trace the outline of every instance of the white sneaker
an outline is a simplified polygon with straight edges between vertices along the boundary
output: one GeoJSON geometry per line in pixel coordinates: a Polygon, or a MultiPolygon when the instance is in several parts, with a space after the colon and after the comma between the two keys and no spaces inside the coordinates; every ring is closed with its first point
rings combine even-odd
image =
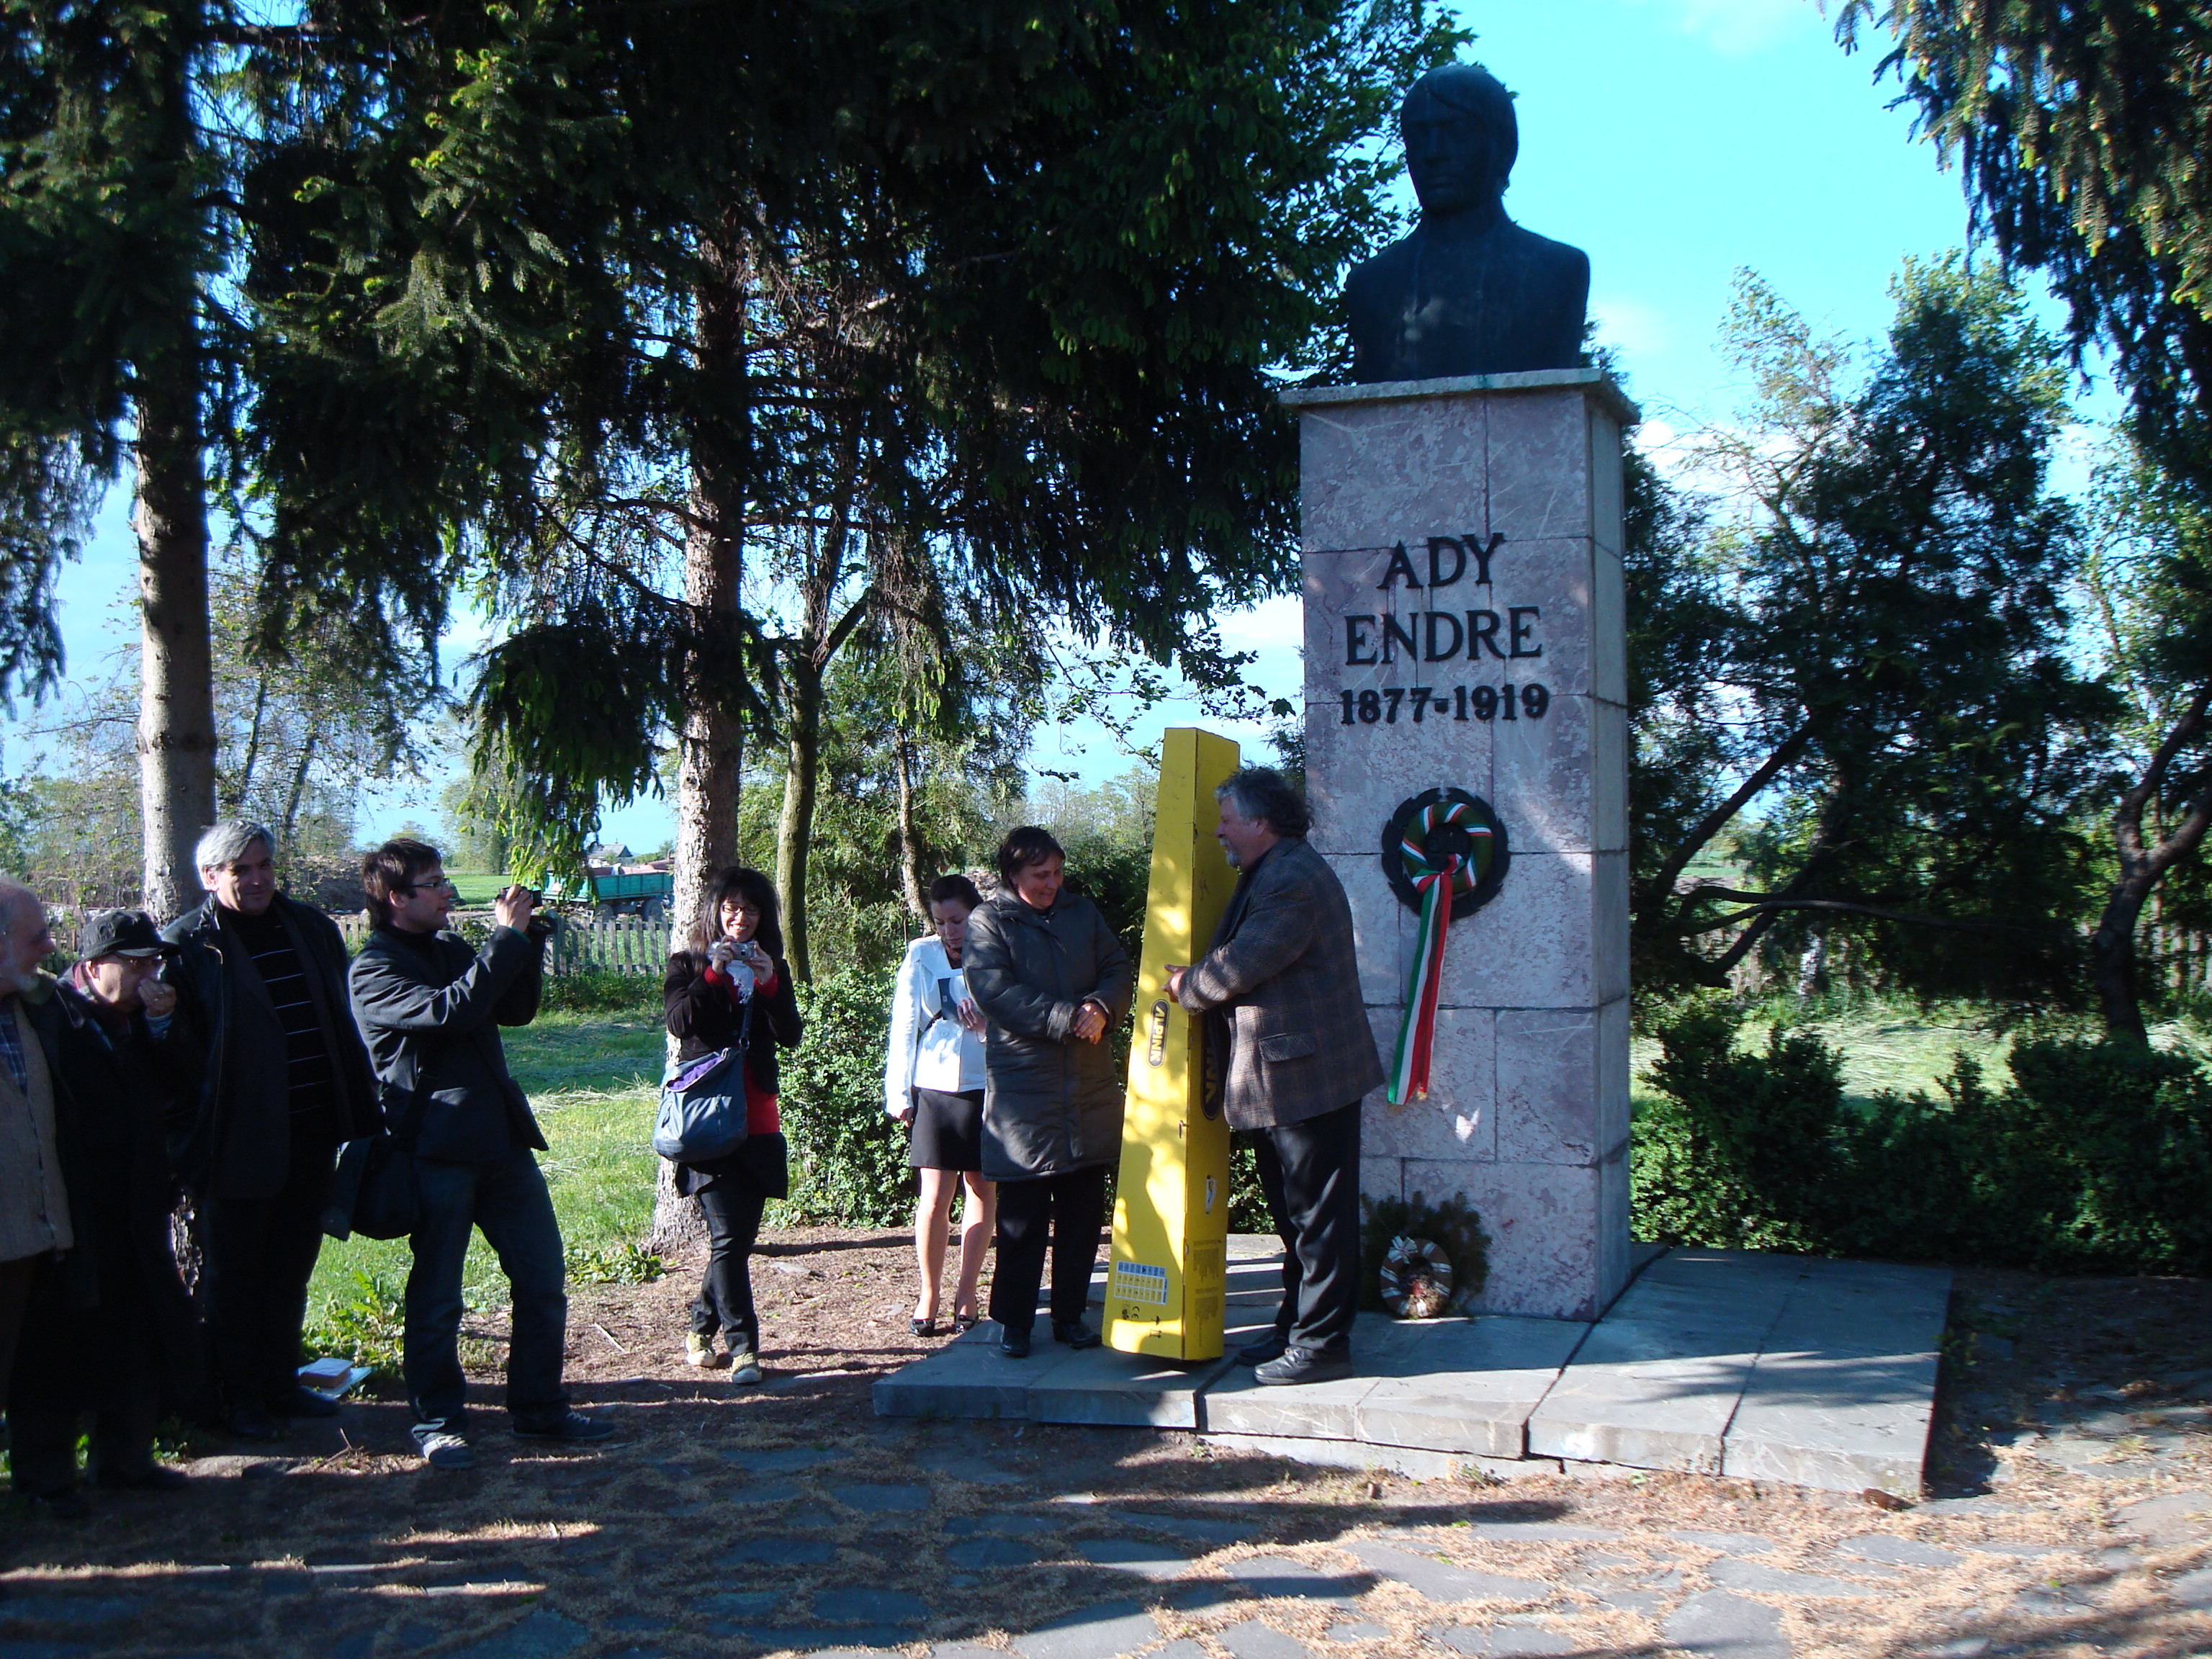
{"type": "Polygon", "coordinates": [[[733,1385],[749,1385],[760,1383],[763,1377],[756,1350],[749,1346],[732,1354],[730,1360],[732,1369],[731,1381],[733,1385]]]}
{"type": "Polygon", "coordinates": [[[444,1431],[437,1431],[418,1437],[418,1447],[426,1463],[432,1468],[447,1471],[465,1470],[473,1467],[473,1450],[469,1442],[462,1435],[444,1431]]]}
{"type": "Polygon", "coordinates": [[[715,1352],[712,1338],[694,1332],[686,1335],[686,1362],[695,1367],[714,1369],[730,1364],[728,1357],[715,1352]]]}

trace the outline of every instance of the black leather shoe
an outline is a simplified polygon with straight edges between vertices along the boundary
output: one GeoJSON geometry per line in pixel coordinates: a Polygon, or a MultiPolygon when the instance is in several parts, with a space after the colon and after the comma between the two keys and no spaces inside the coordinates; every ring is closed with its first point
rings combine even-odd
{"type": "Polygon", "coordinates": [[[257,1406],[241,1405],[233,1408],[227,1416],[225,1425],[228,1433],[234,1438],[250,1441],[266,1442],[279,1438],[283,1433],[281,1426],[266,1411],[257,1406]]]}
{"type": "Polygon", "coordinates": [[[611,1437],[616,1431],[611,1423],[571,1411],[551,1421],[527,1424],[518,1421],[513,1426],[513,1431],[519,1438],[580,1443],[597,1442],[611,1437]]]}
{"type": "Polygon", "coordinates": [[[1101,1334],[1089,1328],[1079,1320],[1064,1324],[1055,1322],[1053,1326],[1053,1337],[1055,1341],[1066,1345],[1073,1350],[1079,1351],[1098,1346],[1102,1342],[1101,1334]]]}
{"type": "Polygon", "coordinates": [[[29,1501],[33,1515],[45,1518],[73,1522],[85,1519],[89,1512],[89,1504],[82,1486],[73,1486],[52,1492],[31,1495],[29,1501]]]}
{"type": "Polygon", "coordinates": [[[1031,1335],[1030,1332],[1007,1329],[1002,1332],[999,1350],[1002,1357],[1011,1359],[1022,1359],[1029,1358],[1031,1351],[1031,1335]]]}
{"type": "Polygon", "coordinates": [[[1279,1333],[1271,1331],[1268,1334],[1245,1345],[1238,1350],[1236,1358],[1238,1364],[1255,1366],[1266,1364],[1279,1358],[1285,1352],[1287,1346],[1286,1340],[1279,1333]]]}
{"type": "Polygon", "coordinates": [[[1325,1382],[1351,1376],[1353,1369],[1348,1355],[1328,1355],[1294,1346],[1286,1348],[1281,1357],[1258,1366],[1255,1372],[1255,1382],[1266,1385],[1285,1385],[1325,1382]]]}
{"type": "Polygon", "coordinates": [[[303,1386],[295,1389],[289,1395],[273,1399],[268,1403],[272,1418],[329,1418],[339,1415],[339,1407],[337,1402],[303,1386]]]}

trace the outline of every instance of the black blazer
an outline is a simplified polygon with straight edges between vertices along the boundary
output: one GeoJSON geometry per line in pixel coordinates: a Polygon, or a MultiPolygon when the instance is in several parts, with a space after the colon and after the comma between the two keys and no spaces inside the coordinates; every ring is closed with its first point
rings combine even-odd
{"type": "Polygon", "coordinates": [[[435,935],[427,953],[381,927],[374,931],[354,963],[350,975],[352,1005],[382,1085],[385,1125],[428,1161],[465,1164],[494,1164],[515,1145],[544,1151],[547,1146],[523,1091],[508,1073],[497,1026],[528,1024],[536,1015],[544,985],[541,942],[508,927],[495,928],[480,953],[450,931],[435,935]]]}
{"type": "MultiPolygon", "coordinates": [[[[777,981],[774,992],[750,999],[751,1018],[748,1027],[743,1006],[732,1002],[726,985],[716,985],[705,978],[710,958],[703,953],[685,951],[671,957],[664,984],[666,1030],[678,1040],[679,1065],[729,1048],[744,1034],[743,1064],[747,1075],[762,1092],[779,1092],[779,1048],[797,1048],[803,1034],[788,963],[772,958],[777,981]]],[[[736,1179],[775,1199],[788,1195],[787,1145],[781,1133],[750,1137],[732,1154],[700,1165],[677,1164],[674,1174],[679,1195],[689,1196],[725,1180],[736,1179]]]]}

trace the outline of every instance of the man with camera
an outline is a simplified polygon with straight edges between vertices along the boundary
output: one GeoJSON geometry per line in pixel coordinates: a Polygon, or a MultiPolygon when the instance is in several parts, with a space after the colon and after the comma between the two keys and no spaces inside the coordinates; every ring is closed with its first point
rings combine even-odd
{"type": "Polygon", "coordinates": [[[495,927],[480,951],[445,927],[453,896],[438,850],[417,840],[392,840],[364,857],[362,874],[375,927],[350,969],[352,1005],[381,1085],[385,1126],[412,1154],[420,1200],[405,1299],[403,1374],[416,1419],[413,1434],[428,1464],[441,1469],[466,1468],[474,1462],[465,1419],[465,1382],[458,1352],[465,1257],[472,1229],[481,1229],[511,1284],[507,1404],[515,1433],[527,1438],[578,1441],[603,1439],[612,1429],[571,1410],[562,1381],[566,1315],[562,1239],[535,1152],[547,1146],[523,1092],[508,1074],[497,1027],[527,1024],[536,1015],[543,987],[543,944],[550,925],[534,915],[535,894],[510,886],[495,901],[495,927]]]}

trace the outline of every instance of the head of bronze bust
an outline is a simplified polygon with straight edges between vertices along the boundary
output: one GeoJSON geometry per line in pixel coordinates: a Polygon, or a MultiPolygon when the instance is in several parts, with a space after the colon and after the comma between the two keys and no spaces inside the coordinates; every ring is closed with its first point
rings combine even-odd
{"type": "Polygon", "coordinates": [[[1471,211],[1497,210],[1517,155],[1518,137],[1511,94],[1496,78],[1477,65],[1453,64],[1429,70],[1412,88],[1401,108],[1401,123],[1409,175],[1425,215],[1447,218],[1471,211]]]}
{"type": "Polygon", "coordinates": [[[1578,368],[1589,283],[1589,261],[1580,250],[1529,232],[1510,219],[1501,201],[1519,150],[1513,95],[1489,72],[1474,64],[1447,64],[1429,70],[1410,89],[1400,114],[1408,169],[1422,211],[1414,229],[1349,272],[1346,293],[1356,380],[1369,383],[1578,368]]]}

